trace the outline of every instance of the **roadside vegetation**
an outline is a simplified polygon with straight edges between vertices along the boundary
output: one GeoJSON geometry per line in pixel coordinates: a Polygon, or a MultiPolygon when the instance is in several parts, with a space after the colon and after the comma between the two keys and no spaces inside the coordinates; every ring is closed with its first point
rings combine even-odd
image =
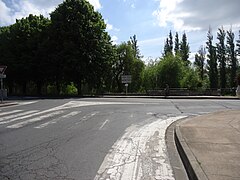
{"type": "Polygon", "coordinates": [[[231,29],[227,31],[219,27],[216,37],[217,43],[214,43],[214,38],[210,27],[207,36],[206,44],[200,47],[198,53],[196,53],[194,62],[189,61],[190,49],[186,32],[180,36],[177,31],[173,36],[171,30],[166,39],[162,56],[156,59],[149,60],[147,64],[143,61],[143,57],[140,52],[136,35],[131,36],[129,40],[115,46],[106,30],[106,25],[100,13],[95,11],[92,5],[84,0],[66,0],[61,4],[50,14],[50,18],[46,18],[42,16],[29,15],[28,17],[16,20],[16,23],[6,27],[0,27],[0,65],[4,65],[8,66],[6,73],[7,77],[5,81],[5,85],[10,95],[77,95],[111,93],[120,93],[124,91],[124,85],[121,81],[121,75],[132,75],[132,82],[129,87],[129,92],[136,93],[145,93],[149,90],[153,90],[165,88],[168,83],[170,88],[186,88],[195,90],[204,89],[223,89],[236,87],[236,79],[239,68],[240,46],[240,33],[237,41],[231,29]]]}

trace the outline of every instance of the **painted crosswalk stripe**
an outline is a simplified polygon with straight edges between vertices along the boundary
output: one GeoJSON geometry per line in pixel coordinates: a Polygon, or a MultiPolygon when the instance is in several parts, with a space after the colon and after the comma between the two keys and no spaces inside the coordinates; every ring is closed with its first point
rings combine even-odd
{"type": "Polygon", "coordinates": [[[47,118],[53,117],[60,114],[64,113],[64,111],[57,111],[44,115],[31,119],[15,124],[8,126],[6,127],[9,128],[19,128],[24,126],[28,124],[36,122],[41,121],[47,118]]]}
{"type": "Polygon", "coordinates": [[[0,124],[6,124],[12,122],[12,120],[9,120],[7,119],[11,119],[23,116],[38,112],[37,110],[33,110],[31,111],[27,111],[22,113],[11,115],[4,117],[0,118],[0,124]],[[9,121],[6,121],[7,120],[9,121]]]}
{"type": "Polygon", "coordinates": [[[11,111],[5,112],[0,113],[0,116],[3,116],[16,113],[23,111],[24,110],[15,110],[11,111]]]}
{"type": "Polygon", "coordinates": [[[52,120],[48,122],[47,122],[33,128],[35,128],[40,129],[45,127],[51,124],[54,124],[61,120],[72,117],[82,112],[80,111],[74,111],[70,113],[58,118],[52,120]]]}

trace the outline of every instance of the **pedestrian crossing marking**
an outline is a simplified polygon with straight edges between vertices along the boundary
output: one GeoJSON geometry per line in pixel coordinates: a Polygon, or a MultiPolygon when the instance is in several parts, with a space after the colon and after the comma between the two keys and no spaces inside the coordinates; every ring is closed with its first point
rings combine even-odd
{"type": "Polygon", "coordinates": [[[24,110],[14,110],[12,111],[4,112],[0,113],[0,116],[4,116],[7,115],[12,114],[23,111],[24,110]]]}
{"type": "Polygon", "coordinates": [[[21,122],[8,126],[6,127],[9,128],[20,128],[28,124],[36,122],[41,121],[47,118],[53,117],[60,114],[64,113],[64,111],[57,111],[44,115],[31,119],[21,122]]]}
{"type": "Polygon", "coordinates": [[[63,120],[63,118],[69,118],[74,116],[82,112],[80,111],[74,111],[58,118],[52,120],[48,122],[47,122],[33,128],[39,129],[43,128],[51,124],[54,124],[61,120],[63,120]]]}
{"type": "Polygon", "coordinates": [[[0,124],[6,124],[11,122],[17,118],[23,116],[38,112],[37,110],[31,110],[33,111],[28,111],[21,113],[8,116],[0,118],[0,124]],[[7,119],[11,119],[12,120],[10,120],[7,119]],[[9,120],[8,121],[7,121],[5,120],[9,120]]]}

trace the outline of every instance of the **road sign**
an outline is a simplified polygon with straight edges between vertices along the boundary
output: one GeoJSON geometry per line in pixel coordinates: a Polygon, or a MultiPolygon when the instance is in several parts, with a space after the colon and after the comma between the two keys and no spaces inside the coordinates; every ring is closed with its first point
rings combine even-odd
{"type": "Polygon", "coordinates": [[[0,74],[3,74],[5,71],[7,67],[7,66],[0,65],[0,74]]]}
{"type": "Polygon", "coordinates": [[[127,83],[131,83],[132,79],[132,76],[130,75],[123,75],[121,76],[122,80],[122,83],[127,84],[127,83]]]}
{"type": "Polygon", "coordinates": [[[6,74],[0,74],[0,79],[2,79],[6,78],[6,74]]]}

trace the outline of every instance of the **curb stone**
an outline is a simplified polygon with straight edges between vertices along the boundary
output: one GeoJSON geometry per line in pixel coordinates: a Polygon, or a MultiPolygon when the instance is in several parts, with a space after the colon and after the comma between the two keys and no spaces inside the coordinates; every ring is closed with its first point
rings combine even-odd
{"type": "Polygon", "coordinates": [[[188,175],[189,180],[208,180],[207,176],[206,175],[202,169],[200,164],[199,163],[188,146],[185,140],[182,136],[179,125],[184,122],[189,121],[189,119],[185,119],[183,120],[177,121],[177,122],[174,129],[174,137],[178,152],[182,161],[186,171],[188,175]]]}
{"type": "Polygon", "coordinates": [[[186,172],[183,164],[177,149],[175,141],[175,134],[174,136],[175,131],[175,127],[178,122],[178,121],[182,121],[180,120],[174,122],[167,128],[166,132],[165,141],[166,141],[167,151],[169,159],[171,165],[173,170],[173,174],[176,180],[187,180],[188,178],[188,176],[186,172]]]}

